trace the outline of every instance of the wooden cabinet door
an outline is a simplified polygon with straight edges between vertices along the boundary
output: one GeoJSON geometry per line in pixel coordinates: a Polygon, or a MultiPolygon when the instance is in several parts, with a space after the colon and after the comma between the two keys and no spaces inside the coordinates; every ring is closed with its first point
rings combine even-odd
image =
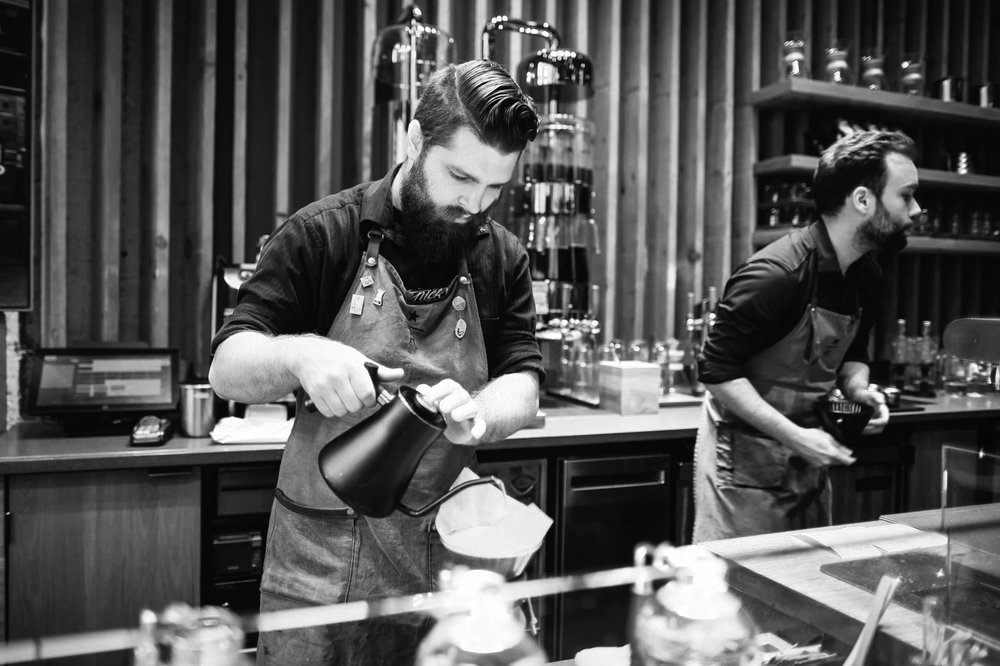
{"type": "MultiPolygon", "coordinates": [[[[159,611],[170,602],[199,603],[200,469],[185,468],[166,470],[125,470],[8,476],[9,506],[12,516],[8,538],[9,589],[8,594],[9,640],[138,626],[139,613],[144,607],[159,611]]],[[[118,651],[50,663],[85,665],[131,664],[131,654],[118,651]]]]}

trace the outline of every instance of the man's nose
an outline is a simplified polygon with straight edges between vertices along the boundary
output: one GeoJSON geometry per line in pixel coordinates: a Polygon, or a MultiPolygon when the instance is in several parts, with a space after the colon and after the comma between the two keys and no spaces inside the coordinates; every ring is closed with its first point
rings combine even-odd
{"type": "Polygon", "coordinates": [[[490,190],[484,187],[474,189],[462,194],[459,199],[459,203],[462,208],[471,215],[478,214],[492,204],[490,190]]]}
{"type": "Polygon", "coordinates": [[[916,199],[912,199],[909,214],[910,218],[915,218],[922,213],[922,209],[918,203],[916,199]]]}

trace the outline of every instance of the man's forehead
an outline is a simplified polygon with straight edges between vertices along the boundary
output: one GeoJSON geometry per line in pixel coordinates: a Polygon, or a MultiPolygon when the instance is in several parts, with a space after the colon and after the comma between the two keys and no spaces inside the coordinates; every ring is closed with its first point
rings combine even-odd
{"type": "MultiPolygon", "coordinates": [[[[517,153],[504,153],[480,141],[470,129],[461,126],[453,132],[449,142],[431,147],[428,157],[448,166],[460,170],[467,175],[484,180],[494,180],[498,176],[511,169],[519,157],[517,153]]],[[[510,178],[508,174],[504,179],[510,178]]]]}
{"type": "Polygon", "coordinates": [[[917,168],[912,160],[905,155],[898,153],[890,153],[886,155],[886,163],[888,175],[888,181],[896,187],[900,188],[909,186],[916,187],[919,181],[917,168]]]}

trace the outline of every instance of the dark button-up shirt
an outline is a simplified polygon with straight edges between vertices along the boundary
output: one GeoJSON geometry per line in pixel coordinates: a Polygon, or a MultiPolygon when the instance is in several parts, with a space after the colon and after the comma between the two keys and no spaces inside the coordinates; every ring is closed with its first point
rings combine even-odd
{"type": "Polygon", "coordinates": [[[868,362],[867,346],[870,332],[876,320],[880,301],[879,283],[881,271],[872,254],[863,255],[842,273],[824,222],[819,221],[804,229],[791,233],[761,250],[736,269],[726,285],[723,296],[718,305],[716,321],[699,358],[699,377],[705,384],[717,384],[746,376],[743,367],[750,359],[778,342],[795,327],[811,302],[815,288],[816,305],[841,314],[854,314],[862,308],[860,327],[843,361],[868,362]]]}
{"type": "MultiPolygon", "coordinates": [[[[212,350],[237,331],[251,330],[273,335],[313,333],[326,335],[350,289],[367,242],[367,230],[376,225],[385,231],[380,254],[390,261],[409,290],[426,289],[445,286],[457,275],[458,262],[425,263],[408,251],[398,227],[398,211],[392,206],[390,194],[395,169],[380,181],[362,184],[310,204],[294,214],[275,231],[265,245],[253,274],[240,288],[235,311],[213,339],[212,350]]],[[[466,255],[484,334],[490,377],[532,369],[543,379],[540,351],[534,334],[535,316],[527,254],[514,235],[486,216],[475,216],[469,223],[479,225],[479,232],[466,255]]]]}

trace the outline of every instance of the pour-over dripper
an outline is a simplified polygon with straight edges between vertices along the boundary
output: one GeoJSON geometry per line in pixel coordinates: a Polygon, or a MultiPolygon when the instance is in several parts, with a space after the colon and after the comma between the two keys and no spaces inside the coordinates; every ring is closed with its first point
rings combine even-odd
{"type": "Polygon", "coordinates": [[[855,402],[847,399],[839,389],[834,388],[826,395],[816,400],[815,411],[824,429],[842,444],[850,445],[859,439],[868,423],[875,412],[875,408],[867,404],[855,402]]]}
{"type": "Polygon", "coordinates": [[[420,516],[429,512],[442,502],[468,487],[491,482],[503,491],[503,484],[494,477],[481,478],[456,486],[440,497],[418,509],[407,508],[401,501],[422,458],[431,445],[445,429],[447,424],[439,411],[428,404],[412,386],[401,385],[394,396],[382,388],[377,379],[378,365],[365,362],[382,406],[372,415],[330,441],[322,448],[318,457],[319,470],[326,483],[341,501],[362,515],[379,518],[385,517],[397,510],[409,516],[420,516]]]}

